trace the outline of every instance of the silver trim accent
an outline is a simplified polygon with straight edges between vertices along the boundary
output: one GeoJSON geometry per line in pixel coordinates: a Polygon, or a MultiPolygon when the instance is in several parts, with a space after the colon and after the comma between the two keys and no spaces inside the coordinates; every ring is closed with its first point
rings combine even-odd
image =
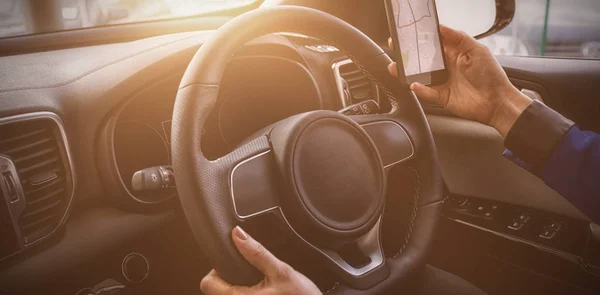
{"type": "Polygon", "coordinates": [[[357,245],[361,252],[370,258],[371,262],[368,264],[360,268],[355,268],[350,265],[342,258],[341,258],[337,252],[329,250],[324,250],[325,254],[344,270],[355,277],[361,276],[373,270],[382,265],[385,259],[380,240],[380,230],[381,216],[375,225],[367,234],[357,241],[357,245]]]}
{"type": "Polygon", "coordinates": [[[364,251],[363,254],[365,254],[371,258],[372,262],[365,266],[359,269],[357,269],[351,266],[345,261],[333,250],[325,250],[315,246],[306,240],[297,232],[296,232],[287,219],[281,208],[279,208],[281,215],[288,226],[293,233],[309,246],[323,255],[332,262],[334,263],[349,274],[356,277],[361,276],[369,272],[374,270],[385,262],[382,246],[380,238],[380,234],[382,215],[373,228],[357,242],[357,246],[364,251]],[[370,253],[364,253],[368,251],[370,253]]]}
{"type": "Polygon", "coordinates": [[[230,185],[230,191],[233,204],[234,212],[238,218],[242,219],[246,219],[252,217],[271,211],[279,208],[279,206],[275,206],[267,209],[262,210],[258,212],[243,216],[238,213],[237,208],[234,192],[233,181],[233,177],[235,172],[240,166],[267,154],[273,151],[268,149],[267,151],[260,153],[246,159],[235,165],[231,171],[229,179],[230,185]]]}
{"type": "Polygon", "coordinates": [[[415,153],[415,148],[413,143],[409,135],[405,129],[398,123],[394,121],[388,120],[381,120],[383,121],[369,122],[371,123],[360,124],[360,126],[366,126],[378,124],[391,124],[395,125],[401,129],[406,135],[408,139],[411,146],[411,155],[405,158],[400,160],[384,166],[384,169],[386,169],[406,161],[411,159],[414,157],[415,153]]]}
{"type": "Polygon", "coordinates": [[[145,256],[141,254],[136,252],[132,252],[124,257],[122,261],[121,268],[123,277],[128,281],[131,283],[140,283],[144,281],[148,276],[150,272],[150,264],[148,260],[145,256]],[[140,280],[138,281],[134,281],[129,278],[125,273],[125,262],[129,256],[138,256],[142,258],[143,258],[146,263],[147,268],[145,276],[140,280]]]}
{"type": "Polygon", "coordinates": [[[18,122],[35,120],[40,119],[51,119],[56,123],[64,146],[66,156],[68,172],[70,176],[72,184],[71,192],[69,198],[64,214],[55,228],[51,232],[35,241],[25,245],[21,250],[3,258],[0,258],[1,261],[22,252],[28,248],[43,241],[54,234],[66,221],[66,219],[70,211],[76,185],[76,177],[71,154],[66,134],[61,118],[55,113],[45,111],[43,112],[35,112],[0,118],[0,125],[4,125],[18,122]]]}
{"type": "MultiPolygon", "coordinates": [[[[340,67],[354,62],[350,59],[346,59],[334,63],[332,64],[332,68],[337,88],[340,98],[342,104],[342,108],[345,108],[349,106],[346,102],[344,92],[342,79],[340,71],[340,67]]],[[[379,106],[380,103],[379,88],[376,84],[375,86],[376,90],[375,97],[376,95],[376,99],[375,99],[379,106]]]]}

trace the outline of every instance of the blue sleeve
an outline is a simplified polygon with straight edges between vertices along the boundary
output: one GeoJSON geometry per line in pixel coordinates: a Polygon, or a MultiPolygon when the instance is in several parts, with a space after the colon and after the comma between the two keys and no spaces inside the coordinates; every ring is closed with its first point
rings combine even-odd
{"type": "Polygon", "coordinates": [[[573,126],[557,145],[540,169],[535,169],[528,163],[520,159],[511,151],[507,149],[503,155],[516,164],[540,177],[545,183],[569,201],[583,213],[596,223],[600,223],[600,135],[592,132],[580,130],[577,126],[573,126]]]}
{"type": "Polygon", "coordinates": [[[595,222],[600,224],[600,135],[592,132],[580,130],[577,126],[573,126],[556,147],[554,151],[547,160],[539,174],[540,178],[547,184],[568,200],[583,213],[595,222]]]}

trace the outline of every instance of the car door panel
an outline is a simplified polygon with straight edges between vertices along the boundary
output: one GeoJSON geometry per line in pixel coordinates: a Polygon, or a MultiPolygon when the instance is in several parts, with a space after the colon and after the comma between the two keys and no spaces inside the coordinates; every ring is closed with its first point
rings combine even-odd
{"type": "MultiPolygon", "coordinates": [[[[436,142],[445,183],[451,194],[494,200],[530,207],[582,220],[589,220],[582,213],[539,179],[503,157],[504,146],[502,137],[492,128],[479,123],[450,116],[440,115],[440,111],[429,106],[429,120],[436,142]]],[[[582,128],[600,132],[600,100],[595,97],[600,91],[600,60],[556,59],[523,57],[499,56],[499,60],[512,82],[517,88],[531,90],[540,95],[543,102],[579,124],[582,128]]]]}
{"type": "Polygon", "coordinates": [[[429,115],[428,118],[436,143],[444,181],[449,191],[454,195],[476,197],[539,209],[578,219],[587,220],[587,217],[538,178],[505,158],[502,154],[504,150],[503,140],[499,133],[494,129],[479,123],[458,118],[433,115],[429,115]]]}
{"type": "MultiPolygon", "coordinates": [[[[506,159],[502,154],[505,149],[502,138],[496,130],[482,124],[455,117],[438,107],[423,104],[436,142],[443,177],[449,196],[437,242],[432,252],[431,264],[459,275],[481,287],[491,294],[598,294],[600,290],[600,243],[595,240],[590,220],[576,208],[537,177],[506,159]],[[543,237],[545,226],[557,222],[563,225],[557,235],[548,239],[543,237]],[[524,216],[532,220],[521,229],[516,229],[510,224],[524,216]]],[[[525,89],[551,107],[576,123],[583,129],[600,133],[600,60],[557,59],[499,56],[499,60],[514,85],[521,90],[525,89]]]]}

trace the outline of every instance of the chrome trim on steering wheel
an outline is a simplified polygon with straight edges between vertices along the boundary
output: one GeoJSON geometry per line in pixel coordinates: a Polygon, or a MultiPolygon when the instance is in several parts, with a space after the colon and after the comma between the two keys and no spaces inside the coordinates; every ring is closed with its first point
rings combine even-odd
{"type": "Polygon", "coordinates": [[[235,165],[231,172],[229,177],[230,187],[230,192],[232,200],[233,206],[234,211],[237,217],[241,219],[245,219],[249,218],[271,211],[279,208],[279,206],[276,206],[262,210],[258,212],[247,215],[243,215],[243,216],[238,213],[234,192],[233,182],[234,174],[237,168],[251,161],[266,155],[273,151],[269,150],[264,152],[263,152],[246,159],[235,165]]]}

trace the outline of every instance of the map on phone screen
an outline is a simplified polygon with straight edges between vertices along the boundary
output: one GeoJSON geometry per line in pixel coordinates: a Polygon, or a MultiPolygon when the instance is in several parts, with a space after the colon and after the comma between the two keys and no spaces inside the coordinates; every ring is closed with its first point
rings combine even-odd
{"type": "Polygon", "coordinates": [[[405,74],[407,76],[436,71],[444,69],[443,50],[439,38],[437,16],[434,5],[434,0],[391,0],[393,9],[405,74]]]}

